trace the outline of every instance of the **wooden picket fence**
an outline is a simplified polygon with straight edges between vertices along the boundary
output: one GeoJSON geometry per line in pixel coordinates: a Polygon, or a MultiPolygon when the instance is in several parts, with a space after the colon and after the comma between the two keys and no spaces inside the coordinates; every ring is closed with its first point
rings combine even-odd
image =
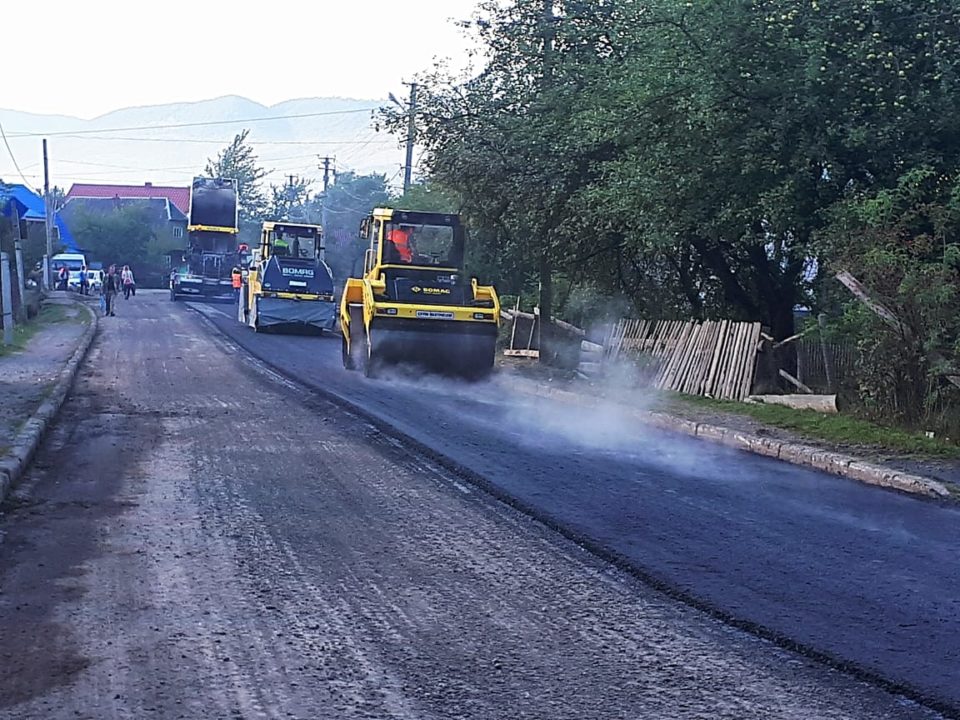
{"type": "Polygon", "coordinates": [[[605,361],[614,360],[621,356],[654,360],[652,383],[657,388],[720,399],[743,401],[751,392],[761,331],[761,323],[726,321],[656,321],[624,319],[615,324],[605,344],[605,361]]]}
{"type": "Polygon", "coordinates": [[[829,386],[825,363],[824,354],[828,353],[832,359],[835,383],[842,385],[848,383],[855,383],[856,378],[857,358],[856,346],[850,341],[837,341],[824,343],[817,337],[799,339],[796,344],[797,368],[797,379],[817,392],[836,392],[837,388],[829,386]]]}

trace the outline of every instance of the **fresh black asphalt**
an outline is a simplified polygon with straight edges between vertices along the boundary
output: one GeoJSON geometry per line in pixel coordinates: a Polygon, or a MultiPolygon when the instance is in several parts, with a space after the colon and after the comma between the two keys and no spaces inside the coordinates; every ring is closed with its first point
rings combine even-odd
{"type": "Polygon", "coordinates": [[[947,708],[960,708],[960,519],[958,509],[646,429],[618,406],[583,408],[529,395],[527,380],[501,376],[481,385],[464,385],[440,379],[405,376],[373,380],[341,369],[339,339],[257,334],[233,321],[229,305],[199,308],[220,330],[249,352],[305,383],[338,395],[482,477],[538,513],[632,563],[645,574],[731,618],[904,687],[947,708]]]}

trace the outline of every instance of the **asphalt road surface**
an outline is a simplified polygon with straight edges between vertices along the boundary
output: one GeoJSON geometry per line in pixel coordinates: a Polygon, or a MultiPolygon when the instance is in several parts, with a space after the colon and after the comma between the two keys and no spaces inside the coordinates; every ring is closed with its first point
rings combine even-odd
{"type": "MultiPolygon", "coordinates": [[[[737,629],[650,587],[378,430],[367,420],[277,377],[215,335],[198,315],[153,293],[140,293],[107,319],[59,421],[0,518],[0,718],[614,718],[936,718],[921,705],[737,629]]],[[[269,337],[285,362],[300,362],[304,377],[376,396],[415,423],[420,408],[447,399],[421,420],[450,424],[422,430],[463,459],[481,453],[490,478],[527,476],[517,490],[550,513],[613,545],[631,539],[640,558],[653,546],[690,541],[687,573],[709,586],[733,540],[745,546],[738,568],[772,535],[763,512],[806,505],[787,491],[793,486],[819,487],[822,520],[838,517],[841,481],[803,477],[764,480],[751,473],[783,473],[777,466],[739,464],[724,508],[714,469],[743,460],[663,445],[658,461],[619,442],[585,444],[549,420],[559,409],[504,413],[495,385],[460,395],[457,386],[375,383],[375,391],[335,369],[336,340],[269,337]],[[756,526],[732,514],[732,497],[767,483],[782,498],[740,508],[756,526]],[[670,499],[698,522],[693,528],[668,530],[682,515],[655,520],[670,499]],[[698,534],[725,512],[728,527],[707,544],[698,534]],[[713,545],[714,562],[700,557],[704,546],[713,545]],[[533,432],[535,418],[550,431],[533,432]]],[[[918,562],[885,579],[905,597],[936,587],[926,575],[940,509],[882,493],[859,496],[864,505],[845,511],[861,518],[885,503],[902,525],[922,508],[929,520],[910,545],[918,562]]],[[[810,574],[792,577],[779,588],[783,613],[801,617],[791,597],[813,583],[822,561],[808,558],[810,574]]],[[[763,576],[785,572],[771,560],[742,591],[735,567],[727,577],[731,595],[762,596],[763,576]]],[[[872,536],[881,574],[894,565],[886,529],[872,536]]],[[[803,544],[775,548],[786,557],[817,556],[824,541],[809,536],[803,544]]],[[[871,612],[891,613],[874,601],[846,611],[851,621],[871,612]]],[[[580,416],[574,429],[595,432],[602,419],[580,416]]],[[[826,617],[838,595],[820,600],[826,617]]]]}
{"type": "Polygon", "coordinates": [[[644,429],[618,407],[580,408],[528,395],[523,379],[503,375],[486,384],[470,386],[407,374],[375,381],[341,368],[339,339],[256,334],[234,322],[230,305],[196,305],[198,309],[242,347],[298,378],[364,407],[408,435],[466,467],[545,517],[621,556],[656,579],[724,615],[897,684],[960,709],[960,511],[782,463],[644,429]]]}

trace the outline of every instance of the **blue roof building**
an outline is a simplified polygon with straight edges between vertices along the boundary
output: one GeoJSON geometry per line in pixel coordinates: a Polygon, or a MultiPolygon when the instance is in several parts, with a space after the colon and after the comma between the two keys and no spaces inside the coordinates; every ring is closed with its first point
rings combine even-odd
{"type": "MultiPolygon", "coordinates": [[[[43,198],[25,185],[19,184],[0,184],[0,214],[10,218],[14,202],[22,221],[45,224],[45,204],[43,198]]],[[[64,250],[70,252],[77,252],[78,248],[66,224],[57,212],[54,216],[55,226],[59,235],[59,241],[64,246],[64,250]]]]}

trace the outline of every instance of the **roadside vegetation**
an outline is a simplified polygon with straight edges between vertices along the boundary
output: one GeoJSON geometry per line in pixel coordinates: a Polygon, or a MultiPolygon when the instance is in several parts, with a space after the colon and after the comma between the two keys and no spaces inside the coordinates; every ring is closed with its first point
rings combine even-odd
{"type": "Polygon", "coordinates": [[[49,325],[74,320],[82,322],[82,318],[71,318],[68,314],[67,308],[61,305],[51,305],[42,306],[40,313],[28,322],[16,325],[13,332],[13,342],[9,345],[0,345],[0,357],[21,351],[25,348],[31,339],[44,327],[49,325]]]}
{"type": "MultiPolygon", "coordinates": [[[[421,72],[415,120],[429,194],[469,217],[474,245],[471,267],[508,294],[540,299],[541,312],[584,325],[620,315],[648,318],[722,318],[761,321],[778,341],[797,332],[796,307],[826,316],[827,330],[841,335],[858,353],[852,391],[858,416],[960,438],[960,371],[960,139],[955,120],[960,110],[960,0],[864,0],[858,3],[737,0],[697,3],[674,0],[588,2],[552,0],[485,2],[463,31],[479,41],[483,65],[457,75],[441,63],[421,72]],[[835,280],[841,269],[854,275],[895,320],[884,320],[835,280]]],[[[383,123],[401,137],[407,130],[407,110],[397,107],[383,110],[383,123]]]]}
{"type": "Polygon", "coordinates": [[[673,395],[665,402],[665,408],[682,413],[688,409],[712,411],[746,416],[766,425],[790,431],[812,440],[824,441],[830,444],[848,446],[866,446],[888,452],[923,457],[960,458],[960,448],[956,443],[946,440],[879,424],[871,421],[850,416],[819,413],[811,410],[800,410],[777,405],[722,401],[693,396],[673,395]]]}

